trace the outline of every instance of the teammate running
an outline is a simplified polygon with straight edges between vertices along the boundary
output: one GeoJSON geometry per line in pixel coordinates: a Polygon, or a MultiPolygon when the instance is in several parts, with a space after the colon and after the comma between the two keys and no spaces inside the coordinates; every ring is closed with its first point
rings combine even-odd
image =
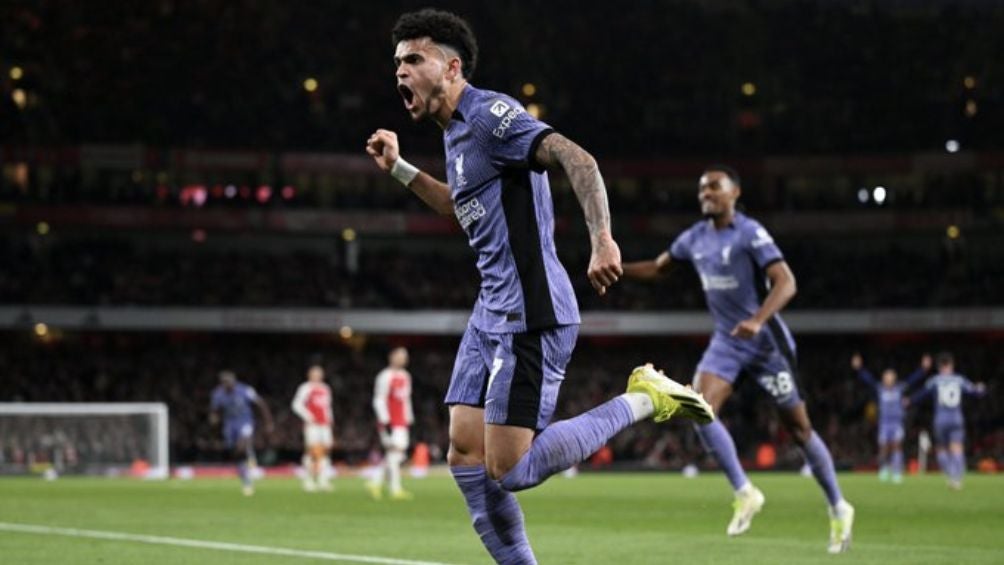
{"type": "Polygon", "coordinates": [[[236,464],[244,495],[249,496],[255,494],[250,470],[256,465],[253,441],[254,429],[254,418],[252,405],[257,406],[265,422],[265,433],[271,435],[274,429],[272,415],[266,403],[257,394],[253,388],[237,380],[235,373],[229,370],[219,372],[219,385],[212,391],[210,413],[210,422],[213,426],[222,421],[222,431],[225,445],[230,451],[232,457],[236,464]]]}
{"type": "MultiPolygon", "coordinates": [[[[704,218],[678,236],[669,248],[654,259],[624,264],[624,277],[650,281],[666,275],[678,263],[692,263],[699,276],[714,323],[714,332],[696,371],[694,387],[705,396],[717,414],[743,376],[752,377],[773,399],[782,421],[803,453],[828,502],[831,526],[828,549],[829,553],[841,553],[849,547],[855,509],[844,500],[837,481],[831,454],[812,426],[796,380],[795,342],[778,313],[796,293],[795,279],[780,250],[764,227],[755,220],[736,211],[736,202],[741,193],[739,175],[731,167],[716,165],[706,169],[699,180],[698,198],[704,218]]],[[[734,513],[726,531],[731,537],[749,530],[753,516],[760,511],[765,501],[763,493],[750,482],[741,466],[733,439],[723,424],[716,420],[697,427],[699,436],[725,472],[735,492],[734,513]]]]}

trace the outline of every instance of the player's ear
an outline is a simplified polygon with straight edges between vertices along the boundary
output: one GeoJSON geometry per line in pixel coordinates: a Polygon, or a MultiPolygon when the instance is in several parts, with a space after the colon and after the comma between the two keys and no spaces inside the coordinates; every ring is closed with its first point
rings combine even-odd
{"type": "Polygon", "coordinates": [[[452,82],[462,78],[462,63],[459,57],[451,57],[447,62],[448,67],[446,77],[452,82]]]}

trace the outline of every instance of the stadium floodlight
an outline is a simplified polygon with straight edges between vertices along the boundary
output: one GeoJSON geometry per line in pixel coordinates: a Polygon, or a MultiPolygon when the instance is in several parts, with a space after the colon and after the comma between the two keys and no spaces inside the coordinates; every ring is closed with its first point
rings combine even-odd
{"type": "Polygon", "coordinates": [[[873,199],[877,204],[882,205],[886,199],[887,195],[887,189],[882,186],[876,186],[873,191],[873,199]]]}
{"type": "Polygon", "coordinates": [[[169,419],[167,406],[161,403],[0,403],[0,474],[80,474],[114,476],[129,475],[152,479],[167,478],[169,473],[168,427],[169,419]]]}

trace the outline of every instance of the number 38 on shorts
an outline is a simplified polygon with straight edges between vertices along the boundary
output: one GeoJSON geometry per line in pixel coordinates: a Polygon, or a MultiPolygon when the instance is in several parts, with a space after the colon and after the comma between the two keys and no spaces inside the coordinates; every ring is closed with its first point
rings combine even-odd
{"type": "Polygon", "coordinates": [[[795,380],[792,374],[787,371],[781,371],[775,374],[766,374],[760,375],[757,379],[761,387],[766,391],[780,404],[787,404],[797,400],[799,396],[795,380]]]}

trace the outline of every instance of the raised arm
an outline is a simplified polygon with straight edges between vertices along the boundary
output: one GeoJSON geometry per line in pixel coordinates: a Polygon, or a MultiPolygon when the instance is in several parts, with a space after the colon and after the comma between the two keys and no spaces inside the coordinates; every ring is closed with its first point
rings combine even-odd
{"type": "Polygon", "coordinates": [[[852,369],[861,381],[862,380],[866,385],[874,388],[878,387],[879,384],[872,374],[863,364],[863,357],[858,353],[854,353],[851,358],[850,364],[852,369]]]}
{"type": "Polygon", "coordinates": [[[917,369],[908,376],[904,383],[904,389],[909,388],[921,381],[928,375],[932,365],[932,360],[930,354],[923,354],[920,364],[917,369]]]}
{"type": "Polygon", "coordinates": [[[619,247],[612,237],[610,215],[606,188],[596,160],[581,147],[560,134],[552,133],[541,141],[534,156],[536,163],[548,169],[560,167],[565,171],[583,211],[590,236],[592,251],[587,275],[593,287],[601,295],[620,278],[623,272],[619,247]]]}
{"type": "Polygon", "coordinates": [[[876,388],[880,385],[873,375],[863,364],[863,360],[861,354],[855,353],[851,359],[851,367],[856,373],[859,379],[869,386],[875,388],[876,388]]]}
{"type": "Polygon", "coordinates": [[[762,325],[785,306],[797,292],[795,278],[789,267],[785,261],[780,260],[772,263],[766,268],[766,275],[771,284],[771,289],[761,306],[752,318],[740,322],[730,334],[745,339],[753,338],[760,330],[762,325]]]}
{"type": "Polygon", "coordinates": [[[867,385],[873,388],[879,388],[879,382],[875,378],[871,372],[866,368],[863,367],[857,371],[858,378],[862,381],[867,385]]]}
{"type": "Polygon", "coordinates": [[[385,129],[379,129],[367,139],[366,150],[380,169],[389,173],[405,185],[435,211],[444,215],[452,215],[454,211],[450,190],[448,185],[436,179],[430,175],[415,168],[400,157],[399,145],[396,133],[385,129]]]}

